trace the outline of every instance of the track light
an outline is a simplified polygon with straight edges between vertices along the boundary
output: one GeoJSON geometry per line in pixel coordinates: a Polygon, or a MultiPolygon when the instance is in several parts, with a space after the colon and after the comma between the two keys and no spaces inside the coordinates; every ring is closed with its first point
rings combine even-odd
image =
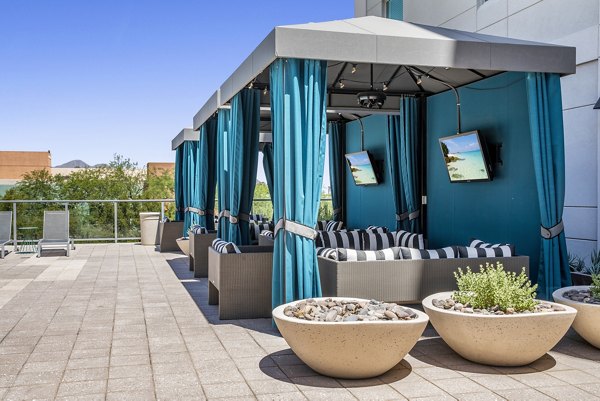
{"type": "Polygon", "coordinates": [[[420,75],[417,77],[417,79],[416,84],[419,85],[423,84],[422,83],[422,79],[420,75]]]}
{"type": "Polygon", "coordinates": [[[383,82],[383,88],[382,86],[383,91],[387,91],[388,89],[388,84],[387,82],[383,82]]]}
{"type": "Polygon", "coordinates": [[[263,90],[263,94],[265,97],[268,93],[268,88],[265,86],[263,90]]]}
{"type": "Polygon", "coordinates": [[[357,64],[353,64],[352,67],[351,73],[354,74],[356,73],[357,69],[357,64]]]}
{"type": "Polygon", "coordinates": [[[252,89],[254,85],[254,81],[251,81],[248,86],[248,89],[252,89]]]}
{"type": "Polygon", "coordinates": [[[342,79],[340,79],[338,83],[339,83],[339,88],[342,89],[346,86],[345,85],[342,79]]]}

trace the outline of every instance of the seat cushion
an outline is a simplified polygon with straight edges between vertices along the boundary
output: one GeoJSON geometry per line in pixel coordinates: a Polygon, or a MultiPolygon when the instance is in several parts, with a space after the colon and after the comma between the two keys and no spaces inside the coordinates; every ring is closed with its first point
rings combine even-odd
{"type": "Polygon", "coordinates": [[[320,256],[334,260],[337,260],[337,249],[333,248],[328,248],[318,247],[317,246],[316,251],[317,256],[320,256]]]}
{"type": "Polygon", "coordinates": [[[468,258],[491,257],[508,257],[513,256],[510,246],[500,246],[492,248],[470,247],[458,246],[458,254],[460,258],[468,258]]]}
{"type": "Polygon", "coordinates": [[[364,250],[366,251],[359,250],[340,248],[337,249],[337,259],[340,261],[364,261],[387,260],[393,260],[398,259],[398,248],[394,247],[380,250],[364,250]]]}
{"type": "Polygon", "coordinates": [[[423,234],[419,234],[407,232],[407,231],[400,230],[395,232],[396,238],[396,246],[403,247],[413,248],[418,249],[425,249],[423,234]]]}
{"type": "Polygon", "coordinates": [[[399,249],[400,259],[409,260],[434,259],[444,259],[457,258],[457,251],[455,247],[447,247],[439,249],[432,250],[422,249],[418,249],[406,247],[400,247],[399,249]]]}
{"type": "Polygon", "coordinates": [[[199,225],[192,225],[188,230],[188,234],[207,234],[208,232],[208,230],[206,228],[199,225]]]}
{"type": "Polygon", "coordinates": [[[334,248],[362,249],[362,242],[361,233],[358,231],[319,231],[315,241],[316,247],[334,248]]]}
{"type": "Polygon", "coordinates": [[[378,232],[366,230],[362,232],[361,231],[363,243],[362,248],[364,250],[380,250],[396,246],[396,237],[394,233],[384,232],[378,232]]]}
{"type": "Polygon", "coordinates": [[[504,246],[506,246],[510,248],[512,255],[515,255],[515,246],[511,244],[505,243],[495,243],[497,244],[485,243],[484,241],[477,239],[471,239],[470,243],[469,243],[468,247],[479,248],[498,248],[504,246]]]}
{"type": "Polygon", "coordinates": [[[225,241],[219,238],[217,238],[212,242],[212,246],[217,252],[225,254],[234,253],[241,253],[240,249],[234,243],[225,241]]]}
{"type": "Polygon", "coordinates": [[[368,231],[376,232],[380,232],[384,233],[389,232],[389,231],[387,227],[370,225],[365,229],[368,231]]]}

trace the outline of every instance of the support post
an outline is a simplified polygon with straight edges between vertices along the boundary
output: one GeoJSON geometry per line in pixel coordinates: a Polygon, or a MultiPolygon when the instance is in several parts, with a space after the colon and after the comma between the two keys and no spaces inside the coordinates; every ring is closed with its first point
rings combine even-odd
{"type": "Polygon", "coordinates": [[[164,219],[165,203],[164,201],[161,201],[160,217],[160,221],[163,221],[164,219]]]}
{"type": "Polygon", "coordinates": [[[118,243],[118,205],[117,201],[113,201],[114,219],[114,242],[117,243],[118,243]]]}
{"type": "Polygon", "coordinates": [[[14,251],[15,253],[18,249],[18,245],[17,228],[17,203],[13,201],[13,227],[14,251]]]}

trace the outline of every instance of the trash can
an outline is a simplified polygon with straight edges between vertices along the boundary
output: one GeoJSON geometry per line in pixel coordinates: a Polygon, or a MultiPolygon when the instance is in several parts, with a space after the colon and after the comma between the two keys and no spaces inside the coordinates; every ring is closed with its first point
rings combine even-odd
{"type": "Polygon", "coordinates": [[[140,221],[141,243],[143,245],[159,245],[159,228],[160,212],[140,212],[140,221]]]}

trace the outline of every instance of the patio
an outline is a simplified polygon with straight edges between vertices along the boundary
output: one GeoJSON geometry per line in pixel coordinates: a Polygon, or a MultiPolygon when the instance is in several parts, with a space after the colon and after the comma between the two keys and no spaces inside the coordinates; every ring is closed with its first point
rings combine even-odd
{"type": "Polygon", "coordinates": [[[336,380],[316,374],[295,357],[285,342],[272,328],[270,320],[218,321],[217,307],[207,305],[207,280],[191,278],[187,259],[178,253],[160,254],[154,248],[131,244],[79,245],[69,258],[54,256],[38,259],[31,255],[9,254],[0,264],[0,398],[7,400],[44,399],[77,400],[170,400],[227,399],[289,400],[306,399],[335,400],[351,399],[488,400],[593,400],[600,391],[600,351],[587,344],[571,331],[554,350],[533,364],[523,368],[493,368],[469,363],[456,355],[429,329],[403,362],[390,372],[376,379],[355,381],[336,380]]]}

